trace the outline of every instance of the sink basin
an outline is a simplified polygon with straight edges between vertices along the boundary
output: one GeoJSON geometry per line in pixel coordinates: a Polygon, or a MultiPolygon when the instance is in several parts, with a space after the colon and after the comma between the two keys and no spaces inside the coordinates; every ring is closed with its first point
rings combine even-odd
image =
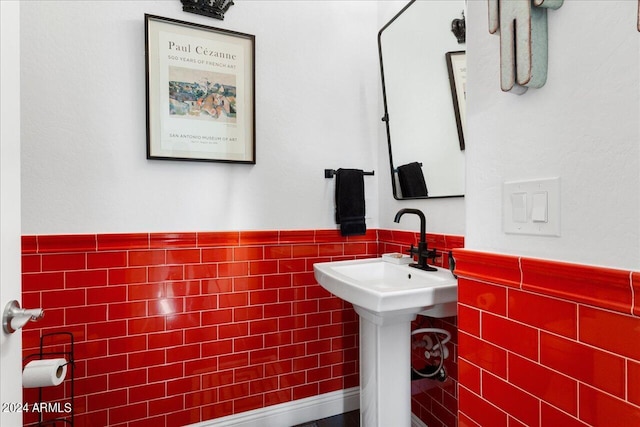
{"type": "Polygon", "coordinates": [[[435,271],[424,271],[405,265],[388,262],[380,258],[319,263],[314,265],[315,277],[322,286],[333,294],[357,306],[379,315],[401,312],[414,314],[418,313],[434,317],[443,317],[456,315],[457,292],[457,281],[449,270],[439,268],[435,271]]]}

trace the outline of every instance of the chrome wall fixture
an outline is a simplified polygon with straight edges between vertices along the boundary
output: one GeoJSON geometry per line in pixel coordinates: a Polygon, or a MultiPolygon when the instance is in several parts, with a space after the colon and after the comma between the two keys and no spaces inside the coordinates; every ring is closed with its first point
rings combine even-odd
{"type": "Polygon", "coordinates": [[[499,33],[501,39],[500,44],[501,72],[501,89],[506,92],[514,93],[519,95],[525,93],[528,87],[540,88],[546,83],[547,75],[548,53],[547,9],[559,9],[565,0],[488,0],[489,12],[489,30],[491,34],[499,33]]]}
{"type": "Polygon", "coordinates": [[[2,319],[3,329],[5,333],[10,334],[23,327],[30,321],[36,321],[40,319],[44,316],[44,311],[42,308],[32,309],[24,309],[20,308],[20,304],[15,300],[11,300],[6,306],[4,310],[2,319]]]}

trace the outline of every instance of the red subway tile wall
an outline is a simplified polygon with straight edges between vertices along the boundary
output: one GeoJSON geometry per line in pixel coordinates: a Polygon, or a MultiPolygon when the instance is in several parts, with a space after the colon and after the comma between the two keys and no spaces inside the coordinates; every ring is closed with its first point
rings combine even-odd
{"type": "MultiPolygon", "coordinates": [[[[351,306],[327,292],[316,283],[313,273],[314,262],[378,256],[377,230],[354,238],[343,238],[334,230],[279,231],[32,236],[23,236],[23,306],[44,307],[46,315],[39,323],[30,323],[23,332],[24,357],[38,351],[40,334],[62,331],[72,332],[75,339],[75,408],[76,426],[180,426],[351,387],[358,386],[358,320],[351,306]]],[[[70,380],[64,386],[44,388],[43,402],[67,402],[70,395],[70,380]]],[[[64,351],[69,348],[55,337],[46,341],[46,351],[64,351]]],[[[24,389],[24,403],[38,402],[37,389],[24,389]]],[[[31,425],[38,420],[34,412],[25,414],[25,425],[31,425]]],[[[47,413],[45,419],[65,413],[47,413]]]]}
{"type": "MultiPolygon", "coordinates": [[[[447,345],[450,355],[444,362],[444,367],[447,373],[447,379],[443,382],[433,379],[423,378],[412,381],[412,412],[423,422],[430,427],[454,427],[458,425],[458,397],[457,386],[459,373],[457,327],[459,316],[437,319],[418,316],[412,325],[412,330],[429,327],[445,329],[451,334],[451,340],[447,345]]],[[[379,230],[380,253],[399,252],[406,252],[412,243],[416,247],[419,240],[419,233],[393,230],[379,230]]],[[[428,247],[436,249],[438,256],[433,264],[445,268],[449,268],[448,254],[451,250],[464,247],[464,236],[427,234],[428,247]]],[[[424,347],[412,346],[412,364],[415,370],[434,365],[434,360],[426,360],[424,347]]],[[[416,334],[411,341],[423,339],[420,335],[416,334]]]]}
{"type": "Polygon", "coordinates": [[[462,250],[455,250],[457,272],[459,279],[459,343],[459,426],[507,427],[523,425],[534,427],[579,426],[623,426],[640,425],[640,322],[636,293],[640,279],[636,272],[462,250]]]}
{"type": "MultiPolygon", "coordinates": [[[[358,321],[351,305],[331,295],[316,283],[313,273],[314,262],[373,257],[389,251],[404,250],[416,239],[415,233],[371,230],[364,236],[342,238],[336,230],[272,231],[23,236],[23,306],[44,307],[46,315],[39,323],[30,323],[23,331],[24,357],[37,352],[40,335],[61,331],[73,332],[75,340],[75,425],[129,427],[186,425],[338,390],[358,386],[358,321]]],[[[450,379],[414,396],[414,410],[425,422],[435,416],[445,426],[456,414],[455,363],[448,367],[450,379]]],[[[430,245],[445,255],[450,248],[462,247],[462,237],[429,235],[430,245]]],[[[65,381],[64,386],[43,389],[43,402],[68,402],[71,382],[65,381]]],[[[55,337],[46,341],[46,351],[66,351],[69,347],[55,337]]],[[[37,389],[24,389],[24,402],[33,403],[38,400],[37,389]]],[[[438,325],[455,332],[455,318],[438,321],[438,325]]],[[[25,414],[25,426],[37,423],[37,413],[25,414]]],[[[45,419],[66,414],[46,413],[45,419]]]]}

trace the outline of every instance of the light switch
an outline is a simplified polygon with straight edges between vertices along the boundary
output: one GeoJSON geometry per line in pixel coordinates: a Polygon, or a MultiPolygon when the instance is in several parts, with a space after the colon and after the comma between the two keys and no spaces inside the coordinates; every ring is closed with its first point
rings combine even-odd
{"type": "Polygon", "coordinates": [[[527,194],[523,192],[521,193],[515,193],[511,194],[512,210],[512,218],[514,222],[523,223],[527,223],[527,194]]]}
{"type": "Polygon", "coordinates": [[[548,220],[548,196],[546,191],[541,191],[539,192],[534,192],[532,196],[532,221],[537,222],[546,223],[548,220]]]}
{"type": "Polygon", "coordinates": [[[503,183],[502,194],[502,218],[503,232],[507,234],[519,234],[545,236],[560,236],[560,177],[537,179],[525,181],[512,181],[503,183]]]}

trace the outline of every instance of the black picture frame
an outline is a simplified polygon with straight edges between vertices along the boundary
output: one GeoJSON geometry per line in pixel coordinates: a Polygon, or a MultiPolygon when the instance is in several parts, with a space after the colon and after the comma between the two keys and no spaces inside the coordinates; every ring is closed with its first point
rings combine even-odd
{"type": "Polygon", "coordinates": [[[242,33],[151,15],[145,14],[146,96],[147,135],[147,159],[220,162],[256,164],[255,109],[255,35],[242,33]]]}

